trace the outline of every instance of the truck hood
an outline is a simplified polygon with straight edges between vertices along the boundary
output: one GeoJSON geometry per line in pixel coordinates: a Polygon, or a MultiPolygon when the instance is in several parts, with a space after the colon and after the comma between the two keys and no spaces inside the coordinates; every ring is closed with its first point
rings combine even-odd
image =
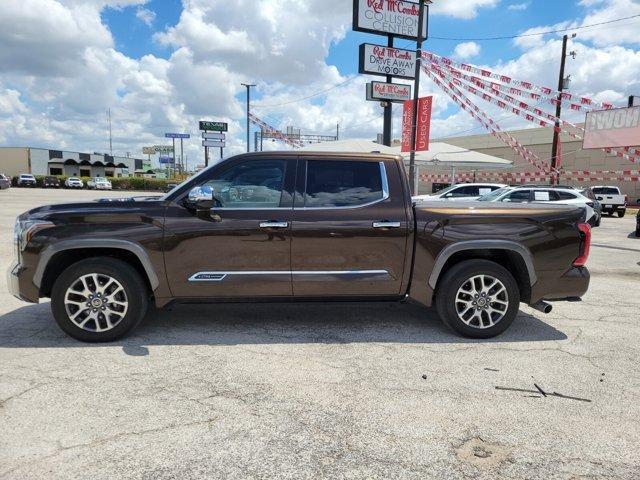
{"type": "Polygon", "coordinates": [[[138,197],[98,199],[94,201],[46,205],[32,209],[18,216],[21,220],[30,219],[40,219],[53,220],[71,215],[89,215],[112,214],[122,214],[129,213],[133,210],[140,211],[145,205],[149,206],[150,203],[157,204],[161,203],[163,196],[155,197],[138,197]]]}

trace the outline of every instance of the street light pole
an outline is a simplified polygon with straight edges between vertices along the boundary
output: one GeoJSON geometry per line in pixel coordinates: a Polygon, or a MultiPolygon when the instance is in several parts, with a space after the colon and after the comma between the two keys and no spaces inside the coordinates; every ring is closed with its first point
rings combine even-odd
{"type": "Polygon", "coordinates": [[[250,91],[251,87],[255,87],[255,84],[248,84],[242,83],[241,85],[245,86],[247,90],[246,97],[246,108],[247,112],[246,125],[246,135],[247,149],[247,153],[250,152],[250,122],[249,118],[250,112],[250,91]]]}

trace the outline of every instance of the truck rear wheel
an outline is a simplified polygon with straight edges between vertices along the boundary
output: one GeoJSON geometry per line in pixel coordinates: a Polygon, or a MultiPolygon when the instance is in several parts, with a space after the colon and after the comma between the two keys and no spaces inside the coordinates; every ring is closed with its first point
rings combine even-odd
{"type": "Polygon", "coordinates": [[[519,310],[520,292],[516,281],[509,271],[495,262],[479,259],[464,261],[455,265],[447,271],[437,287],[436,306],[442,321],[461,335],[474,338],[490,338],[502,333],[511,325],[519,310]]]}
{"type": "Polygon", "coordinates": [[[619,218],[623,218],[625,216],[626,212],[626,210],[622,209],[624,210],[618,210],[618,212],[617,213],[619,218]]]}
{"type": "Polygon", "coordinates": [[[115,340],[125,335],[138,325],[146,313],[148,301],[148,289],[140,275],[132,266],[120,260],[107,257],[96,257],[80,261],[67,268],[54,283],[51,295],[51,306],[54,317],[60,328],[75,339],[86,342],[106,342],[115,340]]]}

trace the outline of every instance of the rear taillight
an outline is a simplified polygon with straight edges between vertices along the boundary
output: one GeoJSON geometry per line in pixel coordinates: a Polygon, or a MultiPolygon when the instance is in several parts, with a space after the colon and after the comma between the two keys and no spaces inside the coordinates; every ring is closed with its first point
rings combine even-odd
{"type": "Polygon", "coordinates": [[[584,266],[586,263],[590,252],[591,238],[591,228],[589,224],[585,223],[581,223],[577,225],[580,235],[580,253],[578,257],[573,261],[573,266],[578,267],[584,266]]]}

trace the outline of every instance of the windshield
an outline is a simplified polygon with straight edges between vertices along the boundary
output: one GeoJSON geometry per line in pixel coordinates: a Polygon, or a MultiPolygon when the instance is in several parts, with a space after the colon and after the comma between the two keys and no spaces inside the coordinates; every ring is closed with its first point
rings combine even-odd
{"type": "Polygon", "coordinates": [[[600,187],[598,188],[592,188],[593,192],[597,194],[601,194],[614,195],[620,194],[619,189],[614,187],[600,187]]]}
{"type": "Polygon", "coordinates": [[[460,186],[460,184],[456,184],[452,185],[443,189],[433,193],[430,195],[443,195],[460,186]]]}
{"type": "Polygon", "coordinates": [[[477,199],[479,201],[492,201],[496,200],[502,196],[504,194],[511,190],[511,188],[509,187],[504,187],[499,189],[498,189],[477,199]]]}

